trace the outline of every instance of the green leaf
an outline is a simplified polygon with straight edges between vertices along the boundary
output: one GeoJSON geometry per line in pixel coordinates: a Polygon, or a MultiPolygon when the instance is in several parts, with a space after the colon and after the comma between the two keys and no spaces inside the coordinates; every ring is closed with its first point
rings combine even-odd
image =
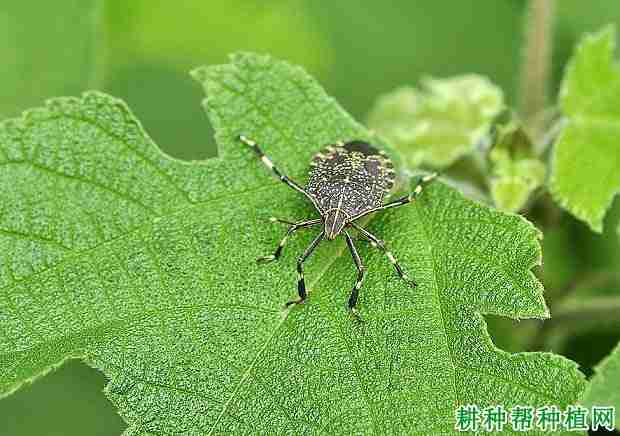
{"type": "Polygon", "coordinates": [[[345,307],[356,273],[343,240],[323,243],[308,262],[309,298],[305,305],[284,311],[282,304],[295,296],[295,260],[317,231],[307,230],[291,239],[279,264],[257,265],[254,259],[272,251],[285,230],[267,221],[270,215],[298,220],[315,214],[299,195],[271,177],[249,149],[234,139],[242,132],[258,140],[282,170],[303,182],[311,156],[327,143],[370,136],[301,69],[260,55],[238,54],[228,64],[198,69],[193,75],[206,86],[206,106],[220,149],[219,158],[189,164],[161,154],[122,102],[95,92],[78,99],[60,99],[0,126],[1,185],[0,256],[0,391],[6,394],[72,356],[82,358],[110,377],[106,392],[130,427],[127,434],[187,433],[191,434],[250,433],[379,433],[452,432],[454,409],[461,404],[568,404],[578,399],[585,381],[573,362],[551,353],[507,353],[494,347],[486,330],[483,313],[519,318],[548,318],[541,285],[529,269],[540,263],[539,232],[520,216],[504,214],[476,204],[440,182],[432,184],[415,203],[372,219],[368,228],[385,239],[419,285],[414,290],[398,278],[387,258],[369,245],[357,242],[368,273],[358,304],[364,323],[356,322],[345,307]]]}
{"type": "Polygon", "coordinates": [[[0,118],[16,115],[30,106],[39,104],[41,100],[56,95],[72,94],[94,86],[99,81],[104,57],[100,49],[103,0],[60,0],[52,2],[37,2],[35,11],[32,3],[17,1],[4,1],[0,3],[0,57],[2,64],[0,71],[0,118]]]}
{"type": "Polygon", "coordinates": [[[442,168],[450,165],[463,156],[473,151],[478,143],[488,134],[492,119],[503,109],[503,95],[500,89],[481,76],[473,75],[465,75],[446,79],[427,79],[423,81],[421,90],[407,87],[398,89],[379,98],[369,115],[368,125],[380,135],[396,145],[401,154],[407,158],[407,164],[411,167],[427,164],[434,167],[442,168]]]}
{"type": "Polygon", "coordinates": [[[620,429],[620,343],[596,368],[595,374],[588,383],[581,402],[588,407],[597,406],[611,406],[615,407],[616,413],[615,427],[620,429]]]}
{"type": "Polygon", "coordinates": [[[499,209],[510,212],[517,212],[524,207],[531,193],[544,183],[546,169],[543,163],[533,156],[531,142],[523,130],[517,124],[511,123],[505,126],[500,126],[496,143],[489,154],[489,159],[493,167],[493,174],[490,181],[491,193],[495,204],[499,209]]]}
{"type": "Polygon", "coordinates": [[[561,87],[560,96],[560,104],[563,112],[567,119],[567,124],[555,145],[552,164],[551,189],[557,201],[565,208],[578,218],[586,222],[594,231],[602,232],[603,218],[613,199],[620,189],[620,147],[617,142],[620,135],[620,71],[617,64],[613,60],[615,41],[615,31],[610,27],[599,33],[586,36],[579,45],[567,68],[561,87]]]}

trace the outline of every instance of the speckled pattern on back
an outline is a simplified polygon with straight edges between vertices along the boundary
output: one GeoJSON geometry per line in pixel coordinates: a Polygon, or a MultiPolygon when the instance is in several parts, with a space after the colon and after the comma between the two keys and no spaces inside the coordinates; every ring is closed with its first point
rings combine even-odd
{"type": "Polygon", "coordinates": [[[322,212],[338,208],[347,214],[350,219],[368,210],[382,205],[384,197],[394,185],[394,173],[393,164],[387,156],[369,144],[361,141],[352,141],[328,146],[321,152],[316,154],[312,161],[312,168],[306,190],[316,201],[322,212]]]}

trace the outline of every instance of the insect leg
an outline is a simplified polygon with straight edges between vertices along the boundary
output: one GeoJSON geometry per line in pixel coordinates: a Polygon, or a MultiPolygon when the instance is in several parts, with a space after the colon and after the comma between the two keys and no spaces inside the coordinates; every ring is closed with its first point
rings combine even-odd
{"type": "Polygon", "coordinates": [[[365,237],[369,240],[373,246],[380,248],[393,265],[396,271],[401,278],[413,286],[417,286],[416,282],[410,279],[404,271],[392,253],[388,249],[385,244],[385,242],[381,240],[371,233],[362,227],[354,223],[350,223],[352,227],[353,227],[357,230],[365,237]]]}
{"type": "Polygon", "coordinates": [[[257,261],[259,263],[267,263],[278,259],[279,258],[286,243],[289,237],[295,232],[300,229],[312,226],[318,224],[323,221],[319,218],[300,222],[296,223],[292,223],[287,232],[280,242],[274,254],[258,258],[257,261]]]}
{"type": "Polygon", "coordinates": [[[426,185],[427,185],[437,177],[438,173],[434,173],[424,176],[420,176],[416,185],[413,191],[409,194],[386,204],[366,211],[359,215],[354,218],[356,220],[371,213],[396,207],[401,206],[407,204],[411,202],[420,195],[426,185]]]}
{"type": "Polygon", "coordinates": [[[344,231],[348,247],[358,271],[358,276],[355,284],[352,290],[350,297],[348,301],[348,306],[351,310],[357,317],[357,311],[355,307],[357,302],[359,291],[365,276],[366,271],[363,265],[355,247],[352,238],[346,230],[344,231]]]}
{"type": "Polygon", "coordinates": [[[318,206],[315,201],[301,186],[291,179],[282,173],[272,162],[265,154],[258,144],[254,140],[250,139],[243,135],[240,135],[239,138],[240,141],[252,148],[264,165],[275,174],[277,178],[288,186],[304,195],[318,208],[318,206]]]}
{"type": "Polygon", "coordinates": [[[290,226],[297,224],[297,223],[290,221],[290,220],[273,217],[271,217],[270,216],[269,221],[273,223],[277,222],[282,224],[286,224],[290,226]]]}
{"type": "Polygon", "coordinates": [[[323,230],[312,242],[310,245],[299,258],[297,262],[298,282],[298,289],[299,299],[287,302],[286,306],[293,304],[300,304],[304,302],[307,296],[304,277],[303,264],[307,258],[311,255],[314,250],[323,239],[326,233],[323,230]]]}

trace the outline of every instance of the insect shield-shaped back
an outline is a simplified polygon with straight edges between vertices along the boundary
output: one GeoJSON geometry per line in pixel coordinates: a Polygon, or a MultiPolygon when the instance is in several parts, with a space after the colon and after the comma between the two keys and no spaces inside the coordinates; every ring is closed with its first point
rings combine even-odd
{"type": "Polygon", "coordinates": [[[338,143],[327,147],[322,151],[314,156],[306,192],[314,199],[324,220],[326,237],[330,239],[338,235],[346,223],[374,208],[381,206],[385,195],[394,184],[394,172],[392,163],[384,154],[368,143],[359,140],[346,143],[338,143]]]}

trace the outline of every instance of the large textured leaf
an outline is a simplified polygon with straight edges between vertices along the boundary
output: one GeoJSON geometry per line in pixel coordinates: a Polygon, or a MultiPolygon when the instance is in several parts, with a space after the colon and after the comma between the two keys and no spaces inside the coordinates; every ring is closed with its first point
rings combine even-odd
{"type": "Polygon", "coordinates": [[[583,396],[583,403],[589,407],[596,406],[610,406],[615,407],[616,412],[615,421],[616,428],[620,428],[620,344],[596,367],[596,373],[589,382],[583,396]]]}
{"type": "Polygon", "coordinates": [[[615,195],[620,189],[620,106],[620,70],[613,60],[615,40],[615,31],[610,28],[597,34],[586,36],[579,46],[567,69],[561,88],[560,99],[562,110],[568,119],[568,124],[561,134],[555,146],[552,165],[551,188],[557,200],[568,210],[578,218],[588,223],[593,230],[600,232],[602,228],[603,218],[615,195]]]}
{"type": "Polygon", "coordinates": [[[78,99],[61,99],[0,126],[1,185],[0,236],[1,267],[0,328],[0,390],[6,394],[69,357],[83,357],[111,378],[106,392],[130,426],[126,434],[313,433],[452,433],[455,406],[466,403],[495,404],[565,405],[578,399],[584,382],[574,363],[549,353],[508,354],[492,346],[482,313],[519,318],[548,316],[540,285],[529,269],[540,262],[539,232],[523,219],[477,205],[441,183],[432,184],[418,202],[375,218],[368,227],[391,243],[393,250],[420,285],[414,290],[400,281],[383,255],[360,242],[360,252],[369,270],[359,304],[364,323],[355,322],[344,306],[356,274],[342,240],[324,243],[308,262],[309,299],[306,305],[283,311],[282,304],[295,295],[294,260],[315,233],[308,230],[291,240],[280,263],[258,267],[255,258],[270,252],[285,229],[266,222],[271,215],[298,220],[314,214],[303,198],[270,177],[250,151],[234,139],[239,132],[255,137],[286,172],[303,181],[311,155],[327,143],[350,138],[368,138],[368,133],[356,123],[301,69],[260,56],[247,54],[234,56],[230,64],[200,69],[195,74],[207,91],[206,107],[220,145],[220,157],[203,163],[182,163],[162,155],[121,101],[97,93],[78,99]]]}
{"type": "Polygon", "coordinates": [[[413,168],[421,164],[425,164],[440,168],[448,166],[461,157],[473,151],[478,144],[488,133],[492,119],[503,109],[503,95],[500,89],[484,77],[476,75],[466,75],[445,79],[427,79],[423,81],[421,90],[408,87],[401,88],[380,97],[369,115],[369,126],[374,129],[383,137],[394,143],[405,158],[409,166],[413,168]]]}

